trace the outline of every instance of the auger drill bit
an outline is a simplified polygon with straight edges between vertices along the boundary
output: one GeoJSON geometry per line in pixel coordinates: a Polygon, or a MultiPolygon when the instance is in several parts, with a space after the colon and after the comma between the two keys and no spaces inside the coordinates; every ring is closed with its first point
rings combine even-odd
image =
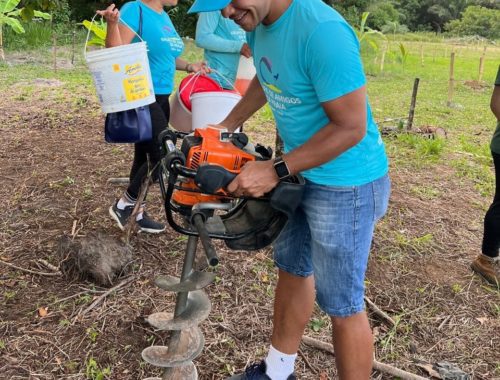
{"type": "Polygon", "coordinates": [[[151,346],[143,350],[142,356],[145,361],[155,366],[164,368],[161,378],[149,378],[145,380],[198,380],[198,374],[192,361],[201,353],[204,345],[204,337],[198,325],[207,318],[211,310],[211,304],[207,295],[202,289],[211,284],[215,278],[215,274],[194,271],[193,268],[198,240],[200,239],[210,262],[214,263],[218,262],[213,245],[205,232],[201,215],[196,215],[192,218],[194,226],[200,231],[200,236],[189,236],[186,249],[182,272],[180,279],[170,276],[161,276],[155,280],[156,285],[162,289],[177,293],[175,309],[173,314],[161,312],[152,314],[147,318],[148,323],[156,329],[166,331],[172,331],[167,346],[151,346]]]}

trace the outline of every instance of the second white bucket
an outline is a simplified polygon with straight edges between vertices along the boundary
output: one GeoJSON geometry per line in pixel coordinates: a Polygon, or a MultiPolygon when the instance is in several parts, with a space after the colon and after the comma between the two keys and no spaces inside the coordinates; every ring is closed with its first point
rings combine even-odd
{"type": "Polygon", "coordinates": [[[191,97],[192,126],[193,130],[198,128],[202,129],[207,127],[208,124],[217,124],[223,121],[230,112],[242,97],[240,95],[232,92],[224,91],[220,91],[218,92],[204,92],[193,94],[191,97]]]}
{"type": "Polygon", "coordinates": [[[104,113],[117,112],[144,106],[155,102],[155,98],[147,53],[147,47],[145,42],[140,42],[88,52],[85,57],[88,65],[93,77],[98,97],[104,113]]]}

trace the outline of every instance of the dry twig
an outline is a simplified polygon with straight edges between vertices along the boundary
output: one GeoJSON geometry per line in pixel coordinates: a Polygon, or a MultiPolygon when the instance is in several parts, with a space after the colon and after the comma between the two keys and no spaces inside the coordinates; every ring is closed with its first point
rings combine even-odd
{"type": "MultiPolygon", "coordinates": [[[[392,366],[379,362],[375,358],[373,361],[373,369],[382,372],[401,378],[403,380],[427,380],[427,379],[418,375],[410,373],[392,366]]],[[[321,341],[307,336],[303,336],[302,341],[305,344],[319,349],[330,353],[334,355],[334,349],[332,344],[321,341]]]]}
{"type": "Polygon", "coordinates": [[[43,276],[59,276],[60,274],[60,272],[55,273],[51,273],[35,271],[17,266],[13,264],[11,264],[2,260],[0,260],[0,263],[12,268],[18,270],[28,273],[43,276]]]}
{"type": "Polygon", "coordinates": [[[390,327],[392,327],[396,326],[396,322],[386,313],[382,310],[374,303],[367,297],[365,295],[364,299],[367,304],[368,304],[375,314],[379,316],[385,321],[389,323],[390,327]]]}

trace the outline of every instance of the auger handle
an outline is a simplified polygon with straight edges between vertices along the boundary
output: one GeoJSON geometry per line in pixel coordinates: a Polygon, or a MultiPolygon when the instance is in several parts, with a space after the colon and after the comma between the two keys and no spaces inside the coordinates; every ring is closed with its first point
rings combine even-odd
{"type": "Polygon", "coordinates": [[[196,175],[194,179],[196,185],[205,193],[212,194],[219,190],[227,187],[237,175],[229,171],[225,168],[218,165],[209,164],[207,165],[203,165],[198,168],[196,175]]]}
{"type": "Polygon", "coordinates": [[[198,232],[200,239],[206,255],[208,264],[213,267],[217,266],[219,262],[219,259],[212,241],[205,226],[205,217],[200,213],[195,213],[192,217],[191,221],[198,232]]]}

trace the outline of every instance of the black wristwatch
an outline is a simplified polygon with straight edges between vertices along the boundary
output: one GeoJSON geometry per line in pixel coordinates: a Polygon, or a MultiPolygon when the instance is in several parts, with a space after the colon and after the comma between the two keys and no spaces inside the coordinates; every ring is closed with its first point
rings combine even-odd
{"type": "Polygon", "coordinates": [[[288,167],[286,163],[281,157],[277,157],[274,161],[273,165],[277,175],[279,178],[281,180],[289,178],[291,174],[288,167]]]}

